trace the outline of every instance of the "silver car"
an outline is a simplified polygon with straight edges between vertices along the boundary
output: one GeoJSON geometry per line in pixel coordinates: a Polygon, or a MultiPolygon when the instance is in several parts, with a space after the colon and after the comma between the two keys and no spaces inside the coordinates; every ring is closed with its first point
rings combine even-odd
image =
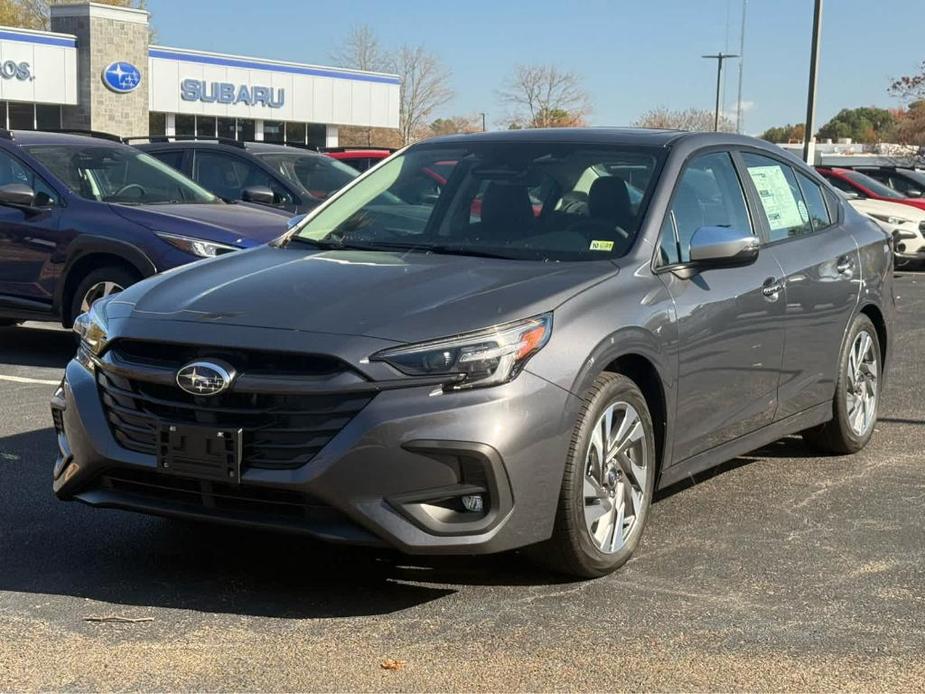
{"type": "Polygon", "coordinates": [[[141,282],[113,298],[101,300],[75,323],[82,345],[52,403],[60,451],[54,472],[56,495],[99,506],[305,533],[328,541],[387,546],[418,554],[498,552],[523,547],[560,571],[585,578],[603,575],[625,563],[639,543],[655,491],[786,435],[798,433],[816,450],[845,454],[865,447],[874,429],[893,327],[892,241],[874,222],[856,213],[814,171],[761,141],[733,135],[621,129],[556,129],[437,138],[406,149],[352,182],[269,246],[226,254],[141,282]]]}

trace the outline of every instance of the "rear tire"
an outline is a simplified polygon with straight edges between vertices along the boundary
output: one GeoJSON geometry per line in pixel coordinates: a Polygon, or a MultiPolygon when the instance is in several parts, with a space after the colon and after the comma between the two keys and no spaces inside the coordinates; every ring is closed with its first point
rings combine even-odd
{"type": "Polygon", "coordinates": [[[106,266],[92,271],[81,280],[70,299],[69,313],[64,327],[69,326],[77,316],[89,309],[93,302],[99,299],[124,290],[141,279],[137,274],[122,267],[116,266],[106,266]]]}
{"type": "Polygon", "coordinates": [[[639,543],[653,495],[656,467],[654,428],[645,398],[634,382],[621,374],[605,373],[597,378],[583,398],[585,402],[574,430],[565,468],[552,538],[531,548],[528,553],[538,562],[558,572],[581,578],[595,578],[611,573],[627,561],[639,543]]]}
{"type": "Polygon", "coordinates": [[[840,356],[838,376],[833,404],[833,419],[824,424],[802,432],[805,442],[811,447],[821,452],[835,454],[848,454],[856,452],[864,448],[872,436],[876,422],[879,403],[882,368],[882,359],[877,331],[871,320],[861,313],[853,322],[840,356]]]}

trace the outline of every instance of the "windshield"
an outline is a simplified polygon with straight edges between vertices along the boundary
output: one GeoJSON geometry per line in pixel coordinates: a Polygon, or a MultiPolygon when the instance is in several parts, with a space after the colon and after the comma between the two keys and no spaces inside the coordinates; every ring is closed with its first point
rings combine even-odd
{"type": "Polygon", "coordinates": [[[295,153],[265,153],[256,155],[268,165],[279,171],[285,178],[299,186],[316,198],[324,199],[359,175],[352,167],[326,156],[295,153]]]}
{"type": "Polygon", "coordinates": [[[879,197],[894,199],[901,199],[906,197],[882,183],[864,174],[854,171],[845,171],[844,175],[852,182],[866,189],[879,197]]]}
{"type": "Polygon", "coordinates": [[[422,251],[533,260],[598,260],[625,255],[634,243],[657,175],[662,149],[561,143],[517,143],[479,142],[456,146],[420,145],[383,163],[299,227],[291,239],[328,247],[422,251]]]}
{"type": "Polygon", "coordinates": [[[169,166],[148,155],[129,147],[82,145],[37,145],[25,148],[75,193],[87,199],[111,203],[130,204],[159,204],[182,203],[221,204],[219,199],[169,166]]]}

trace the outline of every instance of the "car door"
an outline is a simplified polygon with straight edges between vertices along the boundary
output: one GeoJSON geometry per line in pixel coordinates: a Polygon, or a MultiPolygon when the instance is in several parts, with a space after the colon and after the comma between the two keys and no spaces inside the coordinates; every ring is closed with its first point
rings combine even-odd
{"type": "Polygon", "coordinates": [[[255,163],[245,158],[219,151],[211,151],[203,148],[195,149],[192,171],[192,178],[209,191],[228,201],[241,200],[245,188],[257,186],[269,188],[274,194],[273,206],[294,211],[298,204],[291,193],[268,173],[255,163]]]}
{"type": "Polygon", "coordinates": [[[749,213],[741,181],[728,151],[712,151],[697,155],[688,161],[677,182],[668,213],[662,225],[656,270],[666,285],[675,305],[678,334],[677,357],[678,372],[673,461],[680,461],[755,430],[771,422],[777,405],[777,391],[785,338],[780,326],[785,305],[780,290],[780,268],[772,254],[760,253],[754,263],[743,267],[708,269],[693,273],[683,271],[690,258],[690,238],[702,226],[723,226],[758,233],[749,213]]]}
{"type": "Polygon", "coordinates": [[[58,232],[60,216],[60,198],[51,187],[20,160],[5,150],[0,150],[0,185],[21,184],[29,186],[36,194],[34,206],[30,208],[0,204],[0,303],[19,308],[40,310],[51,307],[55,278],[52,262],[61,239],[58,232]]]}
{"type": "Polygon", "coordinates": [[[834,393],[837,364],[844,335],[857,303],[862,279],[858,248],[853,236],[839,224],[837,203],[833,200],[826,202],[825,188],[814,178],[785,162],[764,154],[744,150],[741,155],[747,174],[748,185],[752,186],[761,207],[761,221],[766,227],[766,247],[768,254],[774,256],[783,270],[786,302],[784,359],[779,388],[779,407],[776,418],[781,419],[830,400],[834,393]]]}

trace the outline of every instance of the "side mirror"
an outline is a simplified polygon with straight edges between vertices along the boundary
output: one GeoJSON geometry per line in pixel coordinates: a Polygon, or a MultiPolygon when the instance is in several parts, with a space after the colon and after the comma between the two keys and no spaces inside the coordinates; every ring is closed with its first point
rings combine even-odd
{"type": "Polygon", "coordinates": [[[287,223],[287,231],[292,229],[300,223],[307,215],[307,213],[303,213],[298,215],[297,215],[290,218],[287,223]]]}
{"type": "Polygon", "coordinates": [[[861,195],[857,192],[853,191],[841,191],[843,196],[847,200],[856,200],[861,199],[861,195]]]}
{"type": "Polygon", "coordinates": [[[704,226],[695,230],[690,243],[690,264],[698,268],[704,269],[741,266],[751,264],[757,259],[759,251],[759,239],[750,232],[724,227],[704,226]]]}
{"type": "Polygon", "coordinates": [[[268,205],[273,205],[275,202],[275,195],[269,187],[263,186],[251,186],[243,189],[241,195],[243,201],[259,204],[268,205]]]}
{"type": "Polygon", "coordinates": [[[30,187],[24,184],[18,183],[13,183],[0,186],[0,205],[7,205],[21,207],[33,207],[35,202],[36,195],[34,190],[30,187]]]}
{"type": "Polygon", "coordinates": [[[923,191],[916,189],[911,189],[906,191],[906,196],[912,198],[919,198],[923,196],[923,191]]]}

